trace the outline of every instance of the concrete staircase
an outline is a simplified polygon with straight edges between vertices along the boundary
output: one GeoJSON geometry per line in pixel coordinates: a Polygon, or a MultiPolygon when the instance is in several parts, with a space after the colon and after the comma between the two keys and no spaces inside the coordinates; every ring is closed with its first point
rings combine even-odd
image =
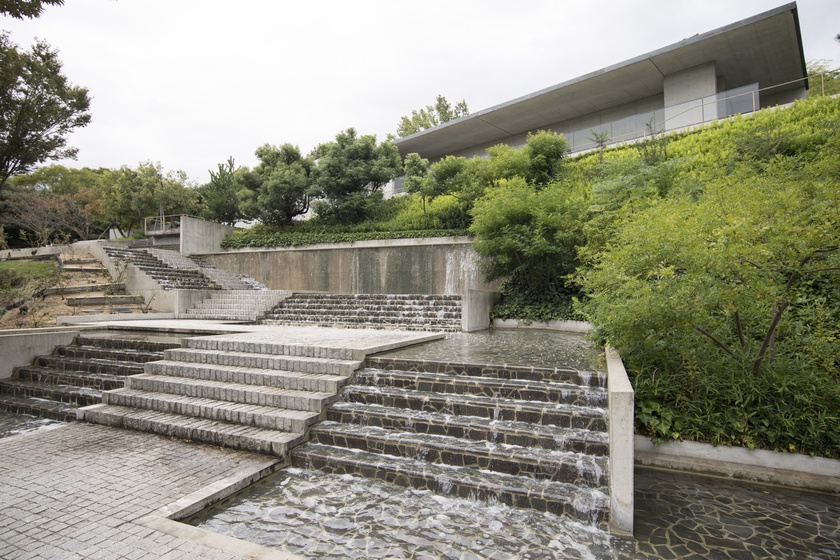
{"type": "Polygon", "coordinates": [[[101,391],[123,387],[127,375],[142,373],[144,362],[162,359],[165,349],[180,347],[179,342],[161,337],[144,337],[80,335],[72,345],[57,346],[51,355],[38,356],[31,365],[17,368],[10,379],[0,380],[0,409],[15,413],[32,415],[63,421],[75,421],[78,408],[101,402],[101,391]]]}
{"type": "Polygon", "coordinates": [[[82,409],[80,417],[90,422],[163,434],[168,436],[285,457],[293,446],[303,441],[308,427],[324,416],[327,405],[337,399],[338,392],[359,364],[350,353],[339,348],[265,342],[254,344],[237,338],[227,339],[223,337],[186,339],[186,348],[167,350],[163,360],[146,364],[144,373],[128,378],[125,388],[102,393],[102,404],[82,409]]]}
{"type": "Polygon", "coordinates": [[[182,255],[179,251],[159,248],[149,248],[148,251],[170,267],[180,270],[193,270],[204,276],[224,290],[266,290],[265,286],[250,277],[236,274],[219,269],[198,257],[182,255]]]}
{"type": "Polygon", "coordinates": [[[335,327],[414,330],[432,330],[454,332],[461,330],[461,297],[453,295],[419,295],[295,293],[266,314],[262,322],[266,324],[298,324],[335,327]]]}
{"type": "Polygon", "coordinates": [[[105,251],[113,261],[120,261],[133,264],[152,278],[165,290],[176,289],[200,289],[209,290],[220,289],[219,285],[213,282],[198,270],[176,268],[167,264],[157,256],[151,253],[152,249],[142,248],[132,248],[104,247],[105,251]]]}
{"type": "Polygon", "coordinates": [[[342,389],[341,401],[329,407],[326,421],[311,427],[311,441],[292,451],[292,465],[341,474],[347,473],[460,497],[493,501],[565,515],[603,525],[609,520],[608,448],[605,373],[509,366],[484,366],[370,357],[351,383],[342,389]]]}
{"type": "Polygon", "coordinates": [[[188,309],[182,317],[190,319],[226,320],[254,322],[263,316],[277,305],[281,300],[289,295],[287,291],[242,289],[243,290],[221,290],[214,293],[208,298],[188,309]]]}

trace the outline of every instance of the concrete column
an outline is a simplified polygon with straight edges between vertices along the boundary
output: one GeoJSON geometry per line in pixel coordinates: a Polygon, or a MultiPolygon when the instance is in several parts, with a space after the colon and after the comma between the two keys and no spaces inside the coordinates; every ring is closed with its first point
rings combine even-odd
{"type": "Polygon", "coordinates": [[[711,61],[664,77],[665,130],[672,130],[695,125],[716,118],[716,103],[704,105],[702,99],[717,94],[717,79],[715,62],[711,61]]]}
{"type": "Polygon", "coordinates": [[[606,348],[606,355],[608,379],[609,435],[610,524],[612,532],[619,534],[632,534],[634,519],[634,392],[619,354],[613,348],[606,348]]]}

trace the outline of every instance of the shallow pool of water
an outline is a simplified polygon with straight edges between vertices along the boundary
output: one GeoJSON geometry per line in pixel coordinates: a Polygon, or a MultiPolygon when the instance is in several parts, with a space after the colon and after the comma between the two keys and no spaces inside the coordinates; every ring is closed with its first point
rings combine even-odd
{"type": "Polygon", "coordinates": [[[51,426],[62,423],[58,421],[42,418],[30,415],[12,413],[4,411],[0,411],[0,438],[11,436],[38,430],[48,426],[51,426]]]}
{"type": "Polygon", "coordinates": [[[329,559],[364,558],[462,559],[499,559],[610,558],[616,549],[609,534],[599,529],[551,514],[470,500],[453,498],[348,475],[331,475],[303,469],[286,469],[262,480],[240,494],[219,503],[186,521],[192,525],[305,557],[329,559]]]}
{"type": "Polygon", "coordinates": [[[496,329],[469,333],[448,333],[444,339],[425,343],[386,353],[380,355],[404,358],[487,364],[518,365],[546,367],[564,367],[576,369],[604,369],[598,364],[602,351],[584,336],[579,334],[553,331],[531,330],[505,330],[496,329]]]}

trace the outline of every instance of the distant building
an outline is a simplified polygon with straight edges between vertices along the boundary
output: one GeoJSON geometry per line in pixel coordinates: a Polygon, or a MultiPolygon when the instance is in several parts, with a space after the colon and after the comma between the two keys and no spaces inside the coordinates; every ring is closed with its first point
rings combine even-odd
{"type": "MultiPolygon", "coordinates": [[[[794,2],[606,68],[399,139],[396,143],[402,156],[414,152],[434,162],[448,155],[471,157],[484,154],[487,148],[502,143],[517,147],[524,146],[529,131],[548,130],[564,134],[573,153],[595,148],[594,135],[605,135],[609,145],[644,137],[651,129],[657,132],[677,130],[737,114],[788,103],[805,97],[808,86],[797,7],[794,2]]],[[[392,189],[402,191],[399,179],[392,189]]]]}

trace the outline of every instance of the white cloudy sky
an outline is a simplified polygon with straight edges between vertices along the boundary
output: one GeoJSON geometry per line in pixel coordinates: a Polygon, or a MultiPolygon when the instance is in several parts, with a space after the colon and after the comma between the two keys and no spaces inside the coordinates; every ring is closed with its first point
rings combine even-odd
{"type": "MultiPolygon", "coordinates": [[[[24,22],[0,16],[0,29],[10,30],[14,41],[27,48],[37,36],[59,50],[66,75],[76,84],[90,89],[93,123],[72,135],[70,143],[80,149],[78,160],[67,165],[98,167],[134,166],[143,161],[160,162],[166,170],[183,169],[198,183],[209,180],[207,171],[233,155],[238,164],[255,165],[254,149],[265,143],[294,143],[306,152],[350,126],[381,139],[395,130],[401,115],[433,102],[438,93],[453,101],[464,99],[474,112],[783,5],[783,0],[430,0],[419,2],[392,0],[316,0],[292,2],[275,0],[67,0],[64,7],[50,7],[40,19],[24,22]]],[[[829,59],[840,67],[840,0],[800,0],[798,4],[806,60],[829,59]]]]}

